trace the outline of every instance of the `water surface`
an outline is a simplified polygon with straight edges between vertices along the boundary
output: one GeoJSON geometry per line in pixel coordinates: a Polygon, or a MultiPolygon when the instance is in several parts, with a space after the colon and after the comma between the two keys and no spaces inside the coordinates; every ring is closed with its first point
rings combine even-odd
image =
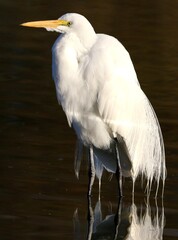
{"type": "MultiPolygon", "coordinates": [[[[131,180],[127,180],[124,185],[125,196],[122,203],[118,240],[129,236],[136,228],[137,232],[145,230],[148,236],[150,228],[160,239],[178,239],[178,110],[178,90],[177,71],[178,61],[177,40],[178,34],[177,30],[178,22],[177,14],[178,5],[177,1],[119,1],[71,1],[67,0],[63,3],[55,0],[17,1],[0,1],[0,53],[0,169],[0,234],[2,239],[85,239],[87,235],[87,226],[88,205],[86,196],[87,188],[87,173],[86,160],[83,161],[81,174],[79,182],[75,177],[73,167],[75,147],[75,134],[68,126],[65,115],[57,102],[51,74],[51,47],[58,34],[54,33],[49,33],[41,29],[28,29],[20,27],[20,23],[33,20],[54,19],[67,12],[77,12],[86,16],[91,22],[97,32],[103,32],[117,37],[130,52],[142,87],[152,103],[160,121],[165,142],[168,173],[163,204],[159,196],[157,204],[151,194],[150,207],[145,204],[143,191],[136,185],[135,206],[131,198],[131,180]],[[149,220],[143,223],[144,215],[149,220]],[[154,220],[154,224],[149,222],[151,218],[159,221],[154,220]],[[137,228],[134,224],[134,218],[137,223],[137,228]],[[151,216],[146,212],[151,210],[151,216]]],[[[113,218],[118,219],[118,209],[117,184],[114,178],[108,182],[109,175],[105,173],[102,182],[101,202],[98,202],[98,184],[96,180],[92,202],[93,216],[95,220],[93,230],[93,239],[113,239],[113,234],[117,227],[117,220],[114,224],[113,218]]]]}

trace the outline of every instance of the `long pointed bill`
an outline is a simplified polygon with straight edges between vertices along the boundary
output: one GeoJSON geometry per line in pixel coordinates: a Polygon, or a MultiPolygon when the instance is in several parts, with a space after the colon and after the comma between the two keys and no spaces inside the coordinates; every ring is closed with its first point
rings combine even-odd
{"type": "Polygon", "coordinates": [[[66,26],[70,25],[70,22],[65,20],[61,20],[59,19],[57,20],[52,20],[38,21],[30,22],[22,23],[21,26],[29,27],[40,28],[55,28],[59,26],[66,26]]]}

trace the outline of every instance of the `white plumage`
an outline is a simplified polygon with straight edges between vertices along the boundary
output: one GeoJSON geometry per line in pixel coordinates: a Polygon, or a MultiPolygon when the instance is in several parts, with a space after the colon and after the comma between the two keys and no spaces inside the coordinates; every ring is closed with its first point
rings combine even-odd
{"type": "MultiPolygon", "coordinates": [[[[69,125],[74,128],[80,142],[89,147],[93,146],[93,156],[96,173],[101,182],[103,167],[111,172],[116,172],[117,166],[113,148],[114,140],[116,137],[119,144],[119,155],[123,176],[131,176],[134,183],[138,175],[144,175],[148,181],[148,186],[150,186],[154,178],[159,186],[159,181],[161,177],[164,184],[166,173],[164,146],[160,127],[157,118],[149,101],[140,87],[132,62],[128,53],[121,43],[114,37],[103,34],[96,34],[93,28],[86,18],[78,14],[64,14],[58,21],[33,22],[24,24],[25,26],[38,27],[44,27],[50,31],[56,31],[62,33],[56,41],[52,48],[53,62],[53,77],[55,82],[57,97],[67,117],[69,125]]],[[[77,175],[80,167],[80,157],[77,157],[75,168],[77,175]]]]}

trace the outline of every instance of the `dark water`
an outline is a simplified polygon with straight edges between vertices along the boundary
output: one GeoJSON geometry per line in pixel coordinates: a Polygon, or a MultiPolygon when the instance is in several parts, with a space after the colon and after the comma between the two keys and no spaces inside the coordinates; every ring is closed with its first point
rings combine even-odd
{"type": "Polygon", "coordinates": [[[177,0],[141,1],[100,1],[71,1],[67,0],[63,3],[55,0],[48,1],[44,0],[6,1],[0,0],[0,154],[0,239],[86,239],[87,233],[87,226],[93,234],[92,239],[112,239],[118,234],[117,239],[178,239],[178,83],[177,79],[178,51],[177,45],[178,35],[178,4],[177,0]],[[86,16],[91,22],[97,32],[104,32],[115,36],[124,44],[131,54],[142,87],[150,99],[157,113],[163,132],[165,143],[168,174],[165,191],[164,202],[159,197],[157,204],[152,196],[150,200],[150,207],[146,205],[143,192],[140,188],[136,186],[135,205],[132,204],[131,193],[131,183],[128,179],[124,185],[125,196],[122,203],[118,204],[116,178],[109,181],[107,172],[103,177],[101,201],[97,203],[97,196],[98,186],[95,182],[92,207],[95,212],[89,210],[86,196],[87,188],[87,176],[86,159],[84,161],[79,182],[74,175],[73,164],[75,148],[75,136],[72,130],[68,127],[65,115],[57,103],[54,86],[51,75],[51,47],[58,34],[39,29],[28,29],[19,27],[20,23],[33,20],[54,19],[67,12],[77,12],[86,16]],[[87,225],[87,217],[89,213],[91,220],[87,225]],[[93,229],[92,224],[93,218],[95,218],[93,229]],[[141,231],[142,237],[137,236],[141,231]]]}

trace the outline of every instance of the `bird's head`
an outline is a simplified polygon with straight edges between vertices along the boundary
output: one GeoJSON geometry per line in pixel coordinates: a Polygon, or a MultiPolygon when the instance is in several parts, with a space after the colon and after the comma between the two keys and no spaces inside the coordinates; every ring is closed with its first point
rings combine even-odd
{"type": "Polygon", "coordinates": [[[45,28],[48,31],[54,31],[62,33],[77,32],[75,33],[90,30],[94,31],[93,28],[87,19],[83,16],[79,14],[75,13],[68,13],[58,18],[60,19],[54,20],[36,21],[23,23],[20,25],[27,27],[41,28],[45,28]]]}
{"type": "Polygon", "coordinates": [[[55,20],[51,20],[39,21],[29,22],[21,24],[22,26],[29,27],[40,28],[44,28],[48,31],[55,31],[64,34],[68,34],[72,33],[76,35],[80,40],[80,41],[86,49],[91,47],[93,43],[95,40],[96,35],[94,30],[92,26],[88,20],[83,16],[79,14],[75,13],[68,13],[55,20]]]}

